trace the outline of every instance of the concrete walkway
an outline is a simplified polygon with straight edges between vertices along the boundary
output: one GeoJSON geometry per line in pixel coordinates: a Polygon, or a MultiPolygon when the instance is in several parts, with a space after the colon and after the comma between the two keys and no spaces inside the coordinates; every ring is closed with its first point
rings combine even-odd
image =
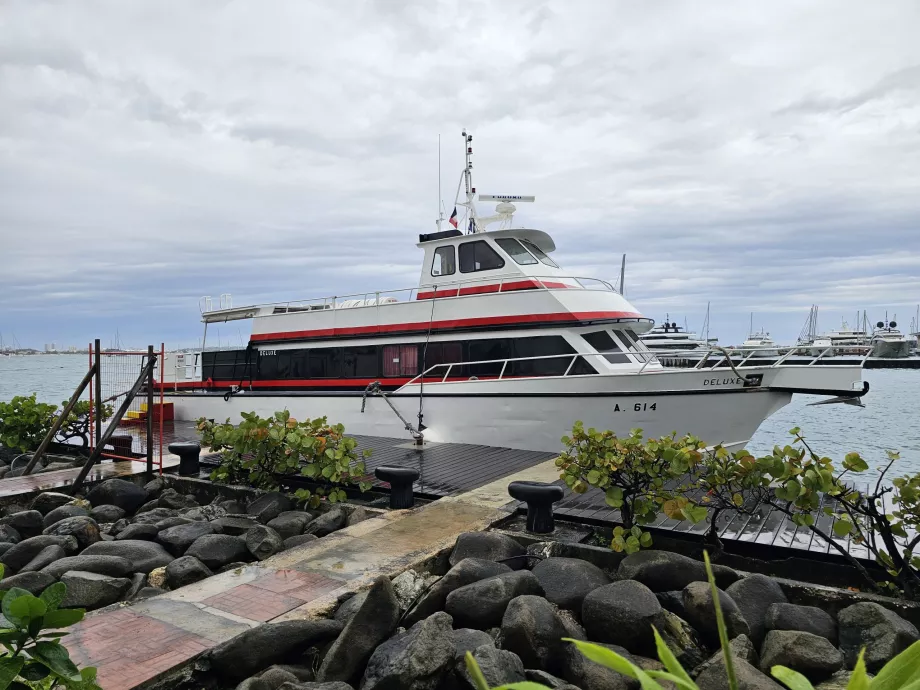
{"type": "Polygon", "coordinates": [[[455,497],[444,498],[415,510],[392,511],[338,531],[318,541],[283,552],[259,564],[250,565],[138,603],[88,615],[63,641],[77,665],[98,667],[100,685],[106,690],[141,689],[167,679],[204,651],[251,628],[267,622],[315,617],[332,612],[340,595],[362,589],[381,573],[392,577],[453,544],[459,533],[484,529],[508,515],[501,507],[511,502],[506,485],[516,478],[551,482],[559,477],[552,460],[455,497]]]}

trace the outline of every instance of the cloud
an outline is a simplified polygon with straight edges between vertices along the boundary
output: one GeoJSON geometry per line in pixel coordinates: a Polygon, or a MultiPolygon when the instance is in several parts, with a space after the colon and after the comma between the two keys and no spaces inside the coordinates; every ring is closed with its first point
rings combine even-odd
{"type": "Polygon", "coordinates": [[[877,7],[854,2],[736,6],[710,3],[542,2],[360,2],[349,4],[222,2],[60,3],[25,0],[4,5],[0,79],[0,334],[35,346],[50,340],[79,343],[116,332],[131,343],[193,344],[199,336],[198,298],[230,292],[238,303],[414,286],[419,276],[417,233],[432,230],[438,202],[438,135],[442,141],[442,197],[449,213],[462,161],[460,129],[474,133],[475,183],[482,192],[536,194],[537,204],[520,210],[518,221],[553,233],[559,261],[575,274],[614,278],[626,252],[628,296],[648,316],[700,323],[708,301],[712,303],[712,333],[728,344],[745,337],[750,312],[780,340],[793,340],[813,303],[821,305],[824,328],[865,308],[873,322],[887,310],[907,323],[920,296],[920,44],[916,40],[920,8],[906,0],[877,7]]]}

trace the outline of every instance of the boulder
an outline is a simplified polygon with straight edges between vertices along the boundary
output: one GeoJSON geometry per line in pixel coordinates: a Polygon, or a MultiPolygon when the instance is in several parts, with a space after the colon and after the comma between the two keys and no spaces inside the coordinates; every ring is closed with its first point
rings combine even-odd
{"type": "Polygon", "coordinates": [[[304,530],[304,534],[311,534],[321,538],[345,526],[346,514],[344,510],[340,507],[335,507],[317,517],[307,524],[304,530]]]}
{"type": "Polygon", "coordinates": [[[116,540],[134,540],[155,541],[159,533],[159,529],[155,525],[149,524],[131,524],[126,527],[117,533],[116,540]]]}
{"type": "Polygon", "coordinates": [[[0,543],[7,543],[14,544],[20,542],[22,539],[22,535],[14,528],[10,525],[0,525],[0,543]]]}
{"type": "Polygon", "coordinates": [[[55,582],[57,579],[43,572],[24,572],[19,574],[6,577],[0,583],[0,591],[7,591],[15,587],[23,589],[36,596],[40,595],[42,591],[55,582]]]}
{"type": "Polygon", "coordinates": [[[100,608],[117,602],[131,585],[131,580],[124,578],[115,578],[95,573],[83,571],[70,571],[61,576],[60,581],[66,585],[67,589],[61,608],[83,608],[89,610],[100,608]]]}
{"type": "Polygon", "coordinates": [[[256,519],[250,516],[230,515],[226,515],[214,521],[214,526],[219,528],[221,532],[227,534],[235,536],[242,536],[250,529],[260,524],[256,519]]]}
{"type": "MultiPolygon", "coordinates": [[[[512,652],[497,648],[492,644],[486,643],[470,651],[490,688],[526,681],[524,665],[519,657],[512,652]]],[[[477,688],[467,670],[465,655],[455,659],[453,666],[453,674],[457,681],[456,685],[465,690],[473,690],[477,688]]]]}
{"type": "Polygon", "coordinates": [[[132,572],[139,572],[148,573],[156,568],[168,565],[174,558],[159,544],[152,542],[140,540],[119,540],[111,542],[98,542],[87,548],[81,555],[87,556],[92,555],[118,556],[126,559],[132,563],[132,572]]]}
{"type": "Polygon", "coordinates": [[[299,684],[299,680],[297,676],[281,667],[276,665],[264,671],[257,676],[259,684],[267,690],[274,690],[284,684],[299,684]]]}
{"type": "MultiPolygon", "coordinates": [[[[181,516],[176,516],[167,518],[157,521],[154,525],[157,529],[159,531],[182,525],[195,524],[197,521],[181,516]]],[[[219,532],[215,526],[215,532],[219,533],[219,532]]]]}
{"type": "Polygon", "coordinates": [[[166,486],[165,480],[161,477],[156,477],[156,478],[145,484],[143,488],[146,493],[147,500],[152,500],[157,498],[166,486]]]}
{"type": "Polygon", "coordinates": [[[73,497],[67,494],[56,492],[46,491],[36,496],[30,505],[30,509],[35,510],[44,515],[58,507],[69,504],[73,501],[73,497]]]}
{"type": "Polygon", "coordinates": [[[79,550],[83,550],[101,540],[101,533],[98,524],[88,516],[77,516],[63,519],[53,524],[44,530],[44,534],[54,536],[73,536],[77,541],[79,550]]]}
{"type": "MultiPolygon", "coordinates": [[[[558,557],[542,559],[533,567],[532,571],[544,589],[546,599],[558,607],[580,612],[584,597],[592,591],[611,582],[610,577],[602,570],[592,563],[581,559],[558,557]]],[[[522,661],[528,666],[523,656],[522,661]]]]}
{"type": "MultiPolygon", "coordinates": [[[[579,688],[595,690],[638,690],[639,684],[636,680],[592,661],[586,657],[573,645],[569,644],[566,648],[563,660],[563,678],[579,688]]],[[[618,653],[631,661],[635,662],[628,651],[621,646],[609,644],[600,644],[602,646],[618,653]]]]}
{"type": "Polygon", "coordinates": [[[520,557],[526,555],[526,549],[509,536],[494,532],[469,532],[460,534],[449,558],[450,565],[454,566],[466,558],[474,558],[498,562],[508,558],[507,565],[513,570],[519,570],[526,567],[527,559],[520,557]]]}
{"type": "Polygon", "coordinates": [[[357,682],[375,649],[380,645],[393,633],[399,620],[400,611],[398,602],[390,580],[384,576],[379,576],[363,598],[360,605],[348,621],[342,632],[326,654],[316,676],[318,681],[334,681],[357,682]]]}
{"type": "Polygon", "coordinates": [[[302,511],[285,511],[268,522],[267,525],[273,529],[284,539],[294,536],[303,534],[304,528],[315,518],[312,514],[302,511]]]}
{"type": "Polygon", "coordinates": [[[20,569],[20,573],[40,571],[47,566],[58,560],[66,557],[64,550],[58,545],[50,545],[41,550],[32,560],[20,569]]]}
{"type": "Polygon", "coordinates": [[[51,545],[57,545],[62,547],[66,553],[73,554],[77,552],[78,548],[76,539],[71,536],[38,535],[24,540],[13,546],[0,555],[0,560],[6,567],[7,571],[18,571],[27,564],[45,548],[51,545]]]}
{"type": "Polygon", "coordinates": [[[82,507],[74,505],[65,505],[54,509],[45,514],[43,520],[43,527],[47,528],[67,518],[82,516],[88,516],[89,512],[82,507]]]}
{"type": "Polygon", "coordinates": [[[439,577],[417,572],[417,571],[409,569],[401,573],[392,580],[392,583],[401,611],[405,611],[416,602],[429,587],[433,583],[440,579],[439,577]]]}
{"type": "Polygon", "coordinates": [[[447,597],[450,593],[459,588],[500,574],[511,572],[509,566],[491,561],[475,558],[466,558],[455,565],[422,596],[404,618],[405,625],[410,626],[440,610],[444,609],[447,597]]]}
{"type": "Polygon", "coordinates": [[[565,688],[568,690],[575,687],[562,679],[540,670],[536,669],[525,669],[524,673],[527,681],[540,684],[551,689],[565,688]]]}
{"type": "Polygon", "coordinates": [[[180,516],[186,517],[198,521],[212,521],[224,516],[227,514],[226,510],[215,504],[209,504],[207,505],[184,509],[180,510],[180,516]]]}
{"type": "Polygon", "coordinates": [[[157,506],[163,508],[180,510],[180,509],[200,507],[198,503],[193,496],[179,494],[175,489],[167,488],[162,491],[157,500],[157,506]]]}
{"type": "Polygon", "coordinates": [[[213,534],[200,537],[186,550],[186,555],[194,556],[204,563],[208,568],[214,570],[232,562],[249,560],[251,557],[243,538],[224,534],[213,534]]]}
{"type": "MultiPolygon", "coordinates": [[[[625,557],[619,566],[617,575],[621,579],[631,579],[641,582],[654,592],[661,592],[671,590],[681,590],[693,581],[708,581],[704,563],[677,553],[657,550],[643,550],[625,557]]],[[[712,565],[717,586],[724,588],[738,580],[740,576],[733,570],[724,566],[712,565]]]]}
{"type": "Polygon", "coordinates": [[[510,600],[501,623],[500,644],[502,649],[515,653],[520,659],[526,668],[538,669],[558,675],[563,669],[562,659],[569,643],[563,642],[562,638],[567,637],[567,631],[551,603],[542,597],[531,595],[523,595],[510,600]]]}
{"type": "Polygon", "coordinates": [[[622,646],[631,652],[652,657],[656,651],[652,626],[663,627],[664,619],[663,610],[653,592],[643,584],[632,580],[622,580],[596,589],[586,596],[583,603],[581,620],[590,640],[622,646]]]}
{"type": "Polygon", "coordinates": [[[123,598],[124,601],[132,601],[142,589],[148,586],[148,576],[143,573],[133,573],[130,579],[131,583],[123,598]]]}
{"type": "Polygon", "coordinates": [[[280,686],[277,690],[353,690],[352,686],[346,683],[340,682],[321,683],[315,682],[308,682],[292,683],[288,682],[280,686]]]}
{"type": "Polygon", "coordinates": [[[735,602],[750,627],[750,637],[754,644],[759,647],[766,633],[765,620],[767,611],[772,604],[789,602],[777,581],[767,576],[759,574],[755,574],[744,578],[730,585],[725,591],[735,602]]]}
{"type": "Polygon", "coordinates": [[[162,588],[166,588],[166,578],[167,580],[166,570],[167,566],[161,566],[163,567],[156,568],[148,573],[148,585],[152,587],[162,588]]]}
{"type": "Polygon", "coordinates": [[[157,499],[148,500],[148,501],[135,511],[136,516],[150,511],[158,508],[158,504],[157,499]]]}
{"type": "Polygon", "coordinates": [[[531,572],[526,570],[505,573],[458,588],[448,594],[445,603],[445,610],[452,616],[459,626],[485,630],[500,625],[508,605],[515,597],[527,594],[541,596],[543,592],[538,580],[531,572]]]}
{"type": "Polygon", "coordinates": [[[368,594],[369,590],[364,590],[353,595],[341,602],[336,609],[333,616],[335,620],[341,621],[344,624],[351,620],[363,604],[368,594]]]}
{"type": "Polygon", "coordinates": [[[101,505],[111,504],[123,509],[128,515],[132,514],[148,500],[146,491],[132,482],[120,479],[109,479],[93,487],[87,495],[87,499],[93,507],[101,505]]]}
{"type": "Polygon", "coordinates": [[[289,498],[285,495],[279,492],[269,492],[254,500],[247,508],[246,513],[257,519],[260,523],[265,524],[277,517],[283,512],[292,510],[294,506],[289,498]]]}
{"type": "Polygon", "coordinates": [[[348,513],[346,521],[346,526],[349,527],[364,521],[370,519],[371,515],[363,506],[354,506],[348,513]]]}
{"type": "Polygon", "coordinates": [[[105,533],[115,536],[127,528],[130,524],[126,518],[123,518],[115,522],[107,525],[104,530],[102,525],[100,525],[100,529],[105,533]]]}
{"type": "Polygon", "coordinates": [[[33,510],[24,510],[7,516],[0,519],[0,525],[9,525],[24,539],[26,539],[40,535],[44,529],[43,516],[39,511],[33,510]]]}
{"type": "MultiPolygon", "coordinates": [[[[452,667],[454,659],[454,646],[451,616],[443,612],[438,612],[414,625],[408,630],[379,645],[369,659],[361,685],[362,690],[398,688],[402,690],[437,690],[448,669],[452,667]]],[[[497,651],[491,647],[483,647],[497,651]]]]}
{"type": "Polygon", "coordinates": [[[183,524],[161,530],[156,537],[156,541],[164,546],[172,555],[177,557],[182,556],[195,541],[202,536],[214,534],[216,529],[208,522],[192,522],[188,524],[183,524]]]}
{"type": "Polygon", "coordinates": [[[97,573],[113,577],[126,577],[135,572],[132,562],[123,557],[107,555],[88,555],[84,554],[62,558],[56,560],[43,568],[42,572],[58,579],[65,573],[71,571],[81,571],[97,573]]]}
{"type": "Polygon", "coordinates": [[[246,514],[246,508],[245,504],[235,499],[220,501],[217,505],[224,509],[228,515],[242,515],[246,514]]]}
{"type": "Polygon", "coordinates": [[[466,628],[461,628],[454,631],[454,636],[455,658],[462,658],[468,650],[472,652],[483,645],[495,647],[495,642],[489,634],[483,631],[466,628]]]}
{"type": "MultiPolygon", "coordinates": [[[[815,686],[813,690],[848,690],[852,674],[852,671],[846,670],[841,670],[832,675],[831,677],[815,686]]],[[[873,676],[869,674],[870,679],[873,676]]]]}
{"type": "Polygon", "coordinates": [[[663,608],[683,618],[687,615],[683,604],[683,595],[682,590],[674,590],[663,592],[656,592],[656,597],[663,608]]]}
{"type": "Polygon", "coordinates": [[[765,624],[767,630],[796,630],[811,633],[825,638],[833,644],[837,643],[837,627],[834,618],[822,609],[815,607],[780,603],[771,605],[766,613],[765,624]]]}
{"type": "Polygon", "coordinates": [[[292,653],[312,646],[325,644],[338,636],[343,627],[340,622],[329,620],[292,620],[265,624],[248,630],[213,648],[203,655],[211,670],[224,681],[238,681],[282,660],[292,653]]]}
{"type": "Polygon", "coordinates": [[[771,630],[766,635],[762,649],[760,669],[767,674],[773,666],[780,665],[788,667],[804,675],[812,681],[824,680],[843,667],[844,659],[843,654],[826,638],[806,632],[795,630],[771,630]]]}
{"type": "Polygon", "coordinates": [[[284,549],[283,538],[273,528],[263,525],[259,525],[248,530],[244,537],[245,546],[253,556],[260,561],[264,560],[284,549]]]}
{"type": "MultiPolygon", "coordinates": [[[[749,637],[745,635],[740,635],[729,641],[729,647],[732,653],[733,659],[740,659],[755,667],[760,666],[760,659],[758,653],[749,637]]],[[[694,668],[692,674],[698,676],[715,663],[722,663],[724,655],[721,649],[720,649],[708,659],[694,668]]],[[[685,668],[690,668],[688,664],[685,668]]]]}
{"type": "Polygon", "coordinates": [[[15,544],[7,542],[0,542],[0,555],[1,555],[14,546],[15,544]]]}
{"type": "Polygon", "coordinates": [[[916,627],[893,612],[873,602],[861,602],[845,608],[839,612],[837,617],[840,648],[845,656],[847,667],[852,668],[855,664],[860,650],[864,645],[866,649],[864,657],[867,670],[871,673],[877,673],[886,662],[908,647],[920,638],[916,627]]]}
{"type": "Polygon", "coordinates": [[[132,524],[149,524],[153,525],[166,519],[176,517],[179,513],[174,509],[156,507],[152,509],[138,514],[130,520],[132,524]]]}
{"type": "Polygon", "coordinates": [[[709,653],[705,644],[696,630],[684,619],[669,611],[661,610],[662,623],[658,630],[663,639],[684,668],[693,668],[705,661],[709,653]]]}
{"type": "MultiPolygon", "coordinates": [[[[738,690],[786,690],[783,686],[747,662],[741,659],[734,659],[734,665],[738,690]]],[[[703,672],[699,674],[695,680],[699,690],[730,690],[724,658],[719,658],[703,672]]]]}
{"type": "Polygon", "coordinates": [[[136,602],[166,593],[166,590],[157,587],[147,586],[142,588],[132,597],[132,601],[136,602]]]}
{"type": "Polygon", "coordinates": [[[117,506],[109,504],[104,504],[92,508],[89,514],[97,523],[114,523],[126,516],[126,512],[121,508],[117,506]]]}
{"type": "MultiPolygon", "coordinates": [[[[692,582],[683,589],[683,602],[686,614],[686,619],[703,637],[712,646],[719,646],[719,637],[715,609],[711,588],[708,582],[692,582]]],[[[717,590],[729,640],[743,633],[750,637],[750,629],[733,598],[721,590],[717,590]]]]}
{"type": "Polygon", "coordinates": [[[286,538],[283,542],[283,550],[291,549],[292,548],[315,541],[319,538],[314,535],[297,535],[295,536],[286,538]]]}
{"type": "Polygon", "coordinates": [[[171,589],[176,589],[192,583],[197,582],[213,575],[212,571],[199,560],[193,556],[183,556],[173,561],[166,566],[166,582],[171,589]]]}

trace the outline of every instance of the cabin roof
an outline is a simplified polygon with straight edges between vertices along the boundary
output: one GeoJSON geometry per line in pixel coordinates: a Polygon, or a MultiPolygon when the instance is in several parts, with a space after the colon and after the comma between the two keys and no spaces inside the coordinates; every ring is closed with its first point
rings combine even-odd
{"type": "MultiPolygon", "coordinates": [[[[534,229],[512,228],[485,232],[476,234],[486,235],[492,238],[515,237],[530,241],[546,254],[554,251],[556,247],[552,237],[544,231],[534,229]]],[[[458,230],[451,230],[434,233],[424,234],[419,235],[419,246],[429,243],[451,240],[461,237],[473,237],[465,235],[458,230]]]]}

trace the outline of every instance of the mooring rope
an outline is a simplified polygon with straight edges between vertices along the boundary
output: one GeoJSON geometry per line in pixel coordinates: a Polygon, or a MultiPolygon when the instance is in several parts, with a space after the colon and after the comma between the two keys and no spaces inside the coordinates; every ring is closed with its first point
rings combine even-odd
{"type": "Polygon", "coordinates": [[[379,381],[375,381],[367,385],[362,396],[361,413],[365,413],[366,401],[369,395],[377,395],[383,398],[399,419],[404,425],[406,430],[417,440],[422,438],[422,433],[418,430],[409,422],[405,419],[382,389],[379,381]]]}

